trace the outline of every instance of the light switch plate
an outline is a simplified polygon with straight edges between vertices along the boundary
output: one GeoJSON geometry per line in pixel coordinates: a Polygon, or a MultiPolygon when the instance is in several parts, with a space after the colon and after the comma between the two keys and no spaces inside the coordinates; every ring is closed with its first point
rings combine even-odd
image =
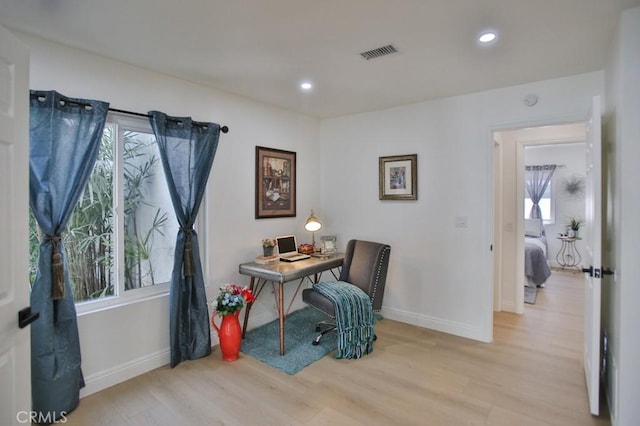
{"type": "Polygon", "coordinates": [[[455,219],[455,227],[460,228],[468,228],[468,217],[466,216],[456,216],[455,219]]]}

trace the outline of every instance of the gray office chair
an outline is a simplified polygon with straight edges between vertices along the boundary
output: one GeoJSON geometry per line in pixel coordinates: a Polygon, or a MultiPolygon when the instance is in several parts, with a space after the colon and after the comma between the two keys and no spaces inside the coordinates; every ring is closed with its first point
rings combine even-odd
{"type": "MultiPolygon", "coordinates": [[[[347,282],[357,286],[370,296],[374,313],[381,310],[391,247],[385,244],[358,240],[350,240],[347,245],[343,264],[339,280],[347,282]]],[[[335,310],[332,302],[313,288],[303,290],[302,297],[305,303],[321,311],[335,320],[335,310]]],[[[335,322],[323,321],[317,325],[316,330],[320,333],[312,343],[317,346],[322,336],[336,328],[335,322]]]]}

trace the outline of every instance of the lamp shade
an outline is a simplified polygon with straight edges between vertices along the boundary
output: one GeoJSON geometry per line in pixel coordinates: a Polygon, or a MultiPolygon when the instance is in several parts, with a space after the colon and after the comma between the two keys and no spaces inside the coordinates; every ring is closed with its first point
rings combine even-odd
{"type": "Polygon", "coordinates": [[[318,231],[321,227],[322,226],[319,220],[315,215],[313,210],[311,210],[311,214],[309,217],[306,221],[305,226],[304,225],[306,231],[313,232],[318,231]]]}

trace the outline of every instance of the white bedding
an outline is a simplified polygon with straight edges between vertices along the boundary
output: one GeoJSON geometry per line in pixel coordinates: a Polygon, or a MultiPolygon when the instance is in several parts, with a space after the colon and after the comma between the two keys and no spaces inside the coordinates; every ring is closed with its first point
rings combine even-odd
{"type": "Polygon", "coordinates": [[[548,258],[547,251],[547,246],[544,239],[532,237],[526,237],[525,235],[525,244],[533,244],[539,247],[543,252],[545,258],[548,258]]]}

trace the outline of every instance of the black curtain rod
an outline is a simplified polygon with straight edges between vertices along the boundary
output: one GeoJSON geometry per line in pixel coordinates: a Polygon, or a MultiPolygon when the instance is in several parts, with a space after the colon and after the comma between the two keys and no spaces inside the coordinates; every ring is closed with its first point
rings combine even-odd
{"type": "MultiPolygon", "coordinates": [[[[147,114],[139,113],[130,111],[112,108],[108,108],[109,111],[126,114],[136,116],[148,118],[151,117],[147,114]]],[[[90,104],[82,103],[67,99],[65,102],[85,107],[91,106],[90,104]]],[[[228,126],[221,126],[221,132],[226,134],[229,130],[228,126]]],[[[32,97],[41,97],[42,95],[34,93],[30,93],[32,97]]],[[[43,99],[44,101],[44,96],[43,99]]]]}
{"type": "MultiPolygon", "coordinates": [[[[108,108],[109,111],[125,114],[142,117],[148,118],[151,117],[147,114],[118,109],[114,108],[108,108]]],[[[221,132],[226,134],[229,130],[228,126],[221,126],[220,130],[221,132]]]]}

